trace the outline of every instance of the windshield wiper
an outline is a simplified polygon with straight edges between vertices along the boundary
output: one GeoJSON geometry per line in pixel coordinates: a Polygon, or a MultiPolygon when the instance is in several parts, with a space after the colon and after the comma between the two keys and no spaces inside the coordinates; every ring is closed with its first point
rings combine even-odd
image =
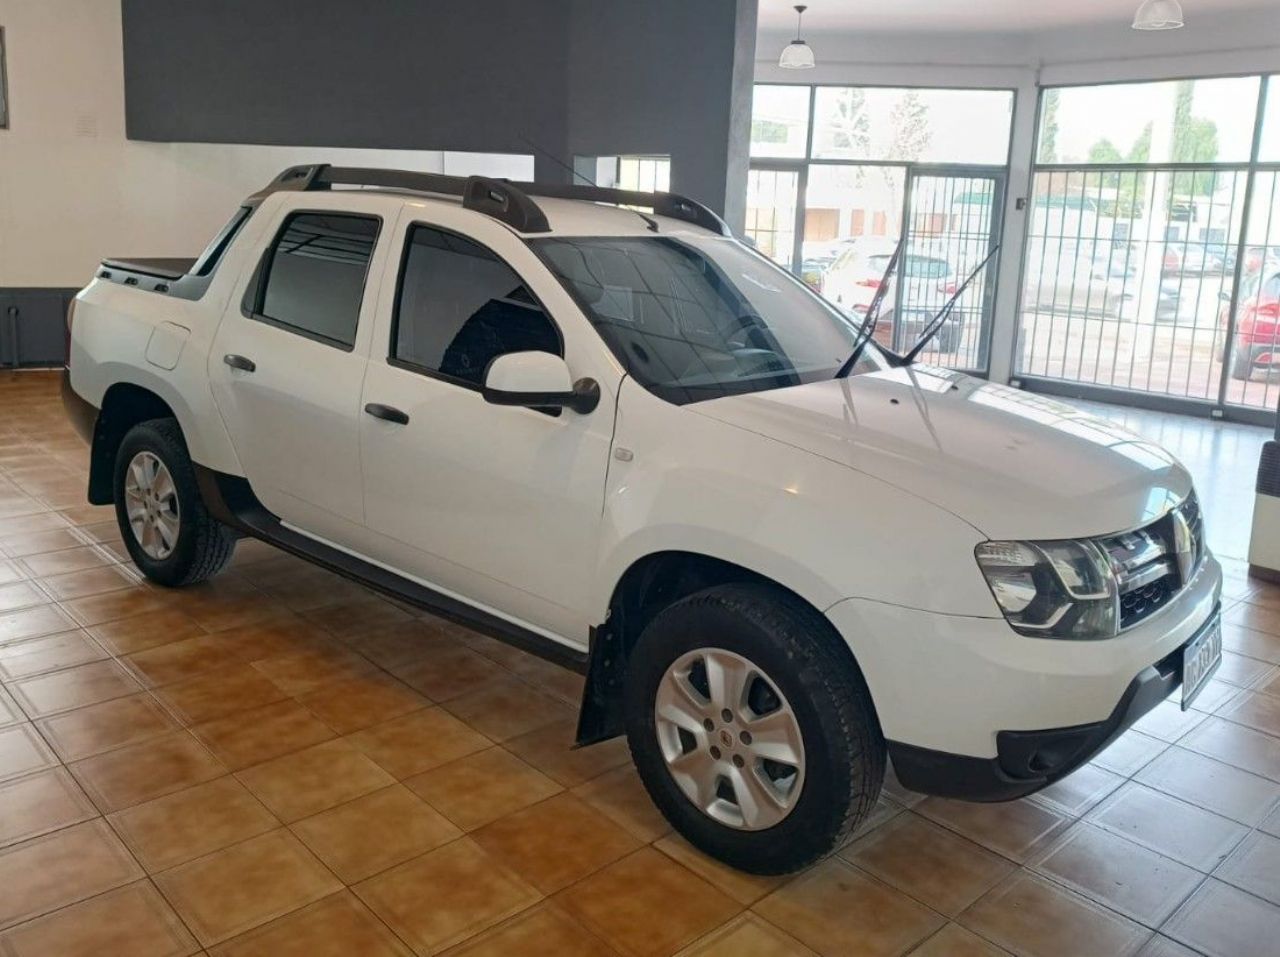
{"type": "Polygon", "coordinates": [[[902,365],[910,365],[923,349],[942,328],[959,298],[1001,247],[996,244],[955,291],[943,307],[934,317],[926,327],[910,350],[902,356],[902,365]]]}
{"type": "Polygon", "coordinates": [[[848,375],[856,363],[866,345],[874,335],[878,321],[880,308],[887,291],[890,277],[898,262],[905,237],[899,240],[890,258],[878,287],[868,308],[865,316],[855,335],[854,345],[848,357],[835,374],[835,378],[842,378],[848,375]]]}

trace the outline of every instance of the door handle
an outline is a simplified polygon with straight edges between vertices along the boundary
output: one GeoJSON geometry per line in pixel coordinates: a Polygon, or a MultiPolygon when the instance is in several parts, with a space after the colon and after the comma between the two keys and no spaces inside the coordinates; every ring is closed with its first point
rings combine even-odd
{"type": "Polygon", "coordinates": [[[410,420],[406,413],[396,408],[380,403],[370,403],[365,405],[364,412],[376,418],[402,425],[407,424],[410,420]]]}
{"type": "Polygon", "coordinates": [[[256,364],[251,360],[246,357],[235,354],[226,354],[223,359],[224,363],[232,368],[251,373],[256,370],[256,364]]]}

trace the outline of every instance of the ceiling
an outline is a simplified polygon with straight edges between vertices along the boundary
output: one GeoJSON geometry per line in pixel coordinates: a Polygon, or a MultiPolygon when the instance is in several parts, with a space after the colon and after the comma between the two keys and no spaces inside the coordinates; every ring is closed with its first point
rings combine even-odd
{"type": "MultiPolygon", "coordinates": [[[[860,31],[878,32],[907,31],[955,32],[962,31],[1031,32],[1063,26],[1111,22],[1128,25],[1141,0],[887,0],[812,0],[804,16],[805,33],[860,31]]],[[[1264,0],[1181,0],[1188,29],[1194,28],[1197,18],[1228,10],[1255,9],[1272,6],[1264,0]]],[[[768,32],[794,31],[796,18],[792,3],[785,0],[759,0],[759,29],[768,32]]]]}

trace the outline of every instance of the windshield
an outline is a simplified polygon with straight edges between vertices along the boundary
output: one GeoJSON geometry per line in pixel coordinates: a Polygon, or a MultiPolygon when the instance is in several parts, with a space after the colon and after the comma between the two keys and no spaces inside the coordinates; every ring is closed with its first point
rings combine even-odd
{"type": "MultiPolygon", "coordinates": [[[[850,354],[858,332],[854,323],[762,256],[731,240],[690,236],[654,237],[560,237],[535,240],[530,243],[570,292],[622,364],[646,388],[668,401],[683,404],[722,396],[780,388],[831,378],[850,354]]],[[[887,367],[883,358],[874,347],[865,349],[850,375],[887,367]]]]}

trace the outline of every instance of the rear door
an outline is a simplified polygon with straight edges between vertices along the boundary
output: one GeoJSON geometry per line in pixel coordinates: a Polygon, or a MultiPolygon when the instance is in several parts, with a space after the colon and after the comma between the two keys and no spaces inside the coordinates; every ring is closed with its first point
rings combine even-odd
{"type": "Polygon", "coordinates": [[[363,517],[363,493],[359,449],[358,419],[377,284],[367,279],[380,273],[382,218],[351,197],[333,196],[278,213],[266,250],[240,296],[230,302],[210,352],[209,375],[217,405],[224,418],[242,468],[259,500],[276,515],[307,532],[350,545],[360,540],[363,517]]]}

